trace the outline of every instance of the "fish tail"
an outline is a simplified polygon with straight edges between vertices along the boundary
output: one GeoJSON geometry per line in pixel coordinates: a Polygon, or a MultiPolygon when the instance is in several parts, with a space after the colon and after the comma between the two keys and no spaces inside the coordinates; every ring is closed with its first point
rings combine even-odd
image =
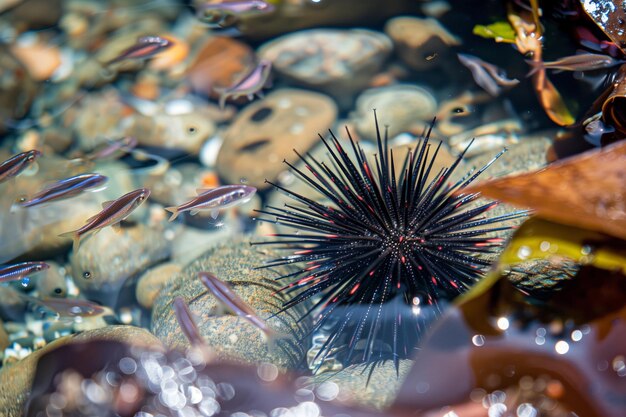
{"type": "Polygon", "coordinates": [[[527,78],[530,77],[539,71],[543,69],[544,69],[544,65],[543,61],[540,61],[526,60],[527,64],[531,65],[531,69],[526,76],[527,78]]]}
{"type": "Polygon", "coordinates": [[[171,213],[172,213],[172,215],[169,220],[171,222],[177,218],[180,213],[180,212],[177,207],[166,207],[165,210],[171,213]]]}
{"type": "Polygon", "coordinates": [[[67,232],[59,235],[59,237],[68,237],[72,239],[73,240],[73,244],[72,249],[73,247],[73,251],[75,254],[78,250],[80,245],[81,238],[81,235],[76,231],[70,231],[72,232],[67,232]]]}

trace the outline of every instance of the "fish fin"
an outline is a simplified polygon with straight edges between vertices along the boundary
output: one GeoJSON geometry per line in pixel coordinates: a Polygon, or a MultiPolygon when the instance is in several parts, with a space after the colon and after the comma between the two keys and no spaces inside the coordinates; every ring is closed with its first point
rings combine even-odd
{"type": "Polygon", "coordinates": [[[115,201],[113,200],[109,200],[111,201],[106,201],[102,203],[102,209],[106,209],[112,205],[115,201]]]}
{"type": "Polygon", "coordinates": [[[526,77],[528,78],[544,68],[543,61],[540,61],[526,60],[526,62],[531,68],[531,70],[527,73],[526,77]]]}
{"type": "Polygon", "coordinates": [[[95,220],[96,220],[96,217],[97,219],[100,213],[98,213],[92,216],[87,219],[86,219],[85,223],[89,223],[95,220]]]}
{"type": "Polygon", "coordinates": [[[194,209],[190,211],[190,213],[192,216],[197,214],[200,213],[200,210],[194,209]]]}
{"type": "Polygon", "coordinates": [[[178,209],[178,207],[164,207],[166,208],[164,209],[172,214],[170,218],[169,219],[170,222],[176,219],[180,213],[178,209]]]}
{"type": "Polygon", "coordinates": [[[81,239],[81,235],[76,231],[72,231],[64,233],[63,233],[58,236],[61,237],[69,237],[73,240],[73,244],[72,247],[74,254],[78,251],[80,244],[81,239]]]}
{"type": "Polygon", "coordinates": [[[121,223],[116,223],[111,225],[112,230],[116,232],[117,233],[121,233],[122,231],[121,223]]]}
{"type": "Polygon", "coordinates": [[[219,210],[217,209],[212,209],[210,213],[210,214],[213,219],[217,219],[219,214],[219,210]]]}
{"type": "Polygon", "coordinates": [[[215,188],[197,188],[196,191],[197,194],[199,195],[212,190],[215,188]]]}

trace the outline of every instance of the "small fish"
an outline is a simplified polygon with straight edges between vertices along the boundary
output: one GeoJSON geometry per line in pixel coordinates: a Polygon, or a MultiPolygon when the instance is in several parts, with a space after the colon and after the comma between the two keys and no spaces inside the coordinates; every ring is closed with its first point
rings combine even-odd
{"type": "Polygon", "coordinates": [[[107,66],[128,59],[146,59],[155,55],[163,50],[172,46],[173,42],[167,39],[157,36],[145,36],[138,38],[137,43],[124,51],[117,57],[107,62],[107,66]]]}
{"type": "Polygon", "coordinates": [[[188,305],[182,297],[175,297],[173,301],[173,305],[175,316],[184,335],[185,335],[192,346],[205,346],[206,343],[199,330],[188,305]]]}
{"type": "Polygon", "coordinates": [[[107,159],[116,159],[129,152],[136,147],[138,142],[136,138],[132,137],[126,137],[119,139],[110,141],[105,145],[99,149],[95,150],[89,154],[84,156],[84,159],[92,161],[107,159]]]}
{"type": "Polygon", "coordinates": [[[238,15],[242,14],[257,13],[268,13],[274,11],[274,6],[262,0],[249,0],[247,1],[240,1],[213,3],[206,3],[197,8],[196,16],[200,20],[205,23],[210,27],[215,28],[227,28],[238,22],[238,15]]]}
{"type": "Polygon", "coordinates": [[[20,293],[21,297],[30,302],[44,308],[52,311],[61,317],[89,317],[105,315],[114,315],[114,312],[109,308],[87,300],[75,299],[51,298],[37,298],[20,293]]]}
{"type": "Polygon", "coordinates": [[[29,151],[25,152],[15,155],[7,160],[0,164],[0,183],[5,181],[18,175],[32,163],[37,157],[41,156],[41,152],[34,150],[29,151]]]}
{"type": "Polygon", "coordinates": [[[49,185],[35,195],[29,200],[18,203],[21,207],[30,207],[34,206],[55,200],[60,200],[70,198],[75,196],[86,190],[103,185],[109,178],[99,174],[82,174],[76,176],[61,180],[53,184],[49,185]]]}
{"type": "Polygon", "coordinates": [[[499,95],[501,91],[501,86],[507,87],[511,87],[519,84],[519,80],[515,79],[508,79],[501,68],[486,62],[472,55],[459,53],[457,55],[460,62],[471,71],[473,77],[476,83],[491,95],[495,97],[499,95]]]}
{"type": "Polygon", "coordinates": [[[272,66],[271,62],[267,60],[261,60],[258,65],[253,70],[232,86],[227,88],[213,88],[220,95],[219,100],[219,108],[224,109],[226,100],[229,98],[237,98],[241,96],[247,96],[249,100],[253,99],[255,94],[260,97],[262,96],[261,90],[263,89],[270,75],[272,66]]]}
{"type": "Polygon", "coordinates": [[[610,56],[601,54],[583,53],[564,57],[558,60],[550,62],[536,61],[527,60],[526,62],[532,67],[531,71],[526,76],[530,76],[543,69],[548,69],[566,71],[589,71],[609,68],[623,63],[626,61],[614,59],[610,56]]]}
{"type": "Polygon", "coordinates": [[[144,201],[150,196],[150,190],[145,188],[141,188],[130,192],[113,201],[107,201],[102,204],[103,210],[90,218],[86,220],[86,224],[77,230],[61,234],[60,237],[71,237],[73,240],[73,249],[75,253],[78,250],[82,237],[97,233],[103,228],[107,226],[116,227],[123,220],[127,217],[144,201]]]}
{"type": "Polygon", "coordinates": [[[0,266],[0,282],[5,282],[21,280],[29,275],[36,273],[49,268],[48,264],[44,262],[24,262],[19,264],[0,266]]]}
{"type": "Polygon", "coordinates": [[[173,221],[181,213],[185,211],[190,211],[193,216],[202,210],[211,210],[211,216],[216,219],[220,209],[225,209],[240,204],[248,202],[255,194],[256,188],[244,185],[227,185],[211,189],[198,189],[199,196],[177,207],[167,207],[164,209],[173,214],[168,221],[173,221]]]}
{"type": "Polygon", "coordinates": [[[274,337],[275,333],[267,324],[264,320],[260,318],[252,308],[246,303],[232,290],[228,284],[222,281],[212,274],[208,272],[198,272],[199,279],[210,292],[225,306],[237,315],[245,319],[258,328],[267,336],[274,337]]]}

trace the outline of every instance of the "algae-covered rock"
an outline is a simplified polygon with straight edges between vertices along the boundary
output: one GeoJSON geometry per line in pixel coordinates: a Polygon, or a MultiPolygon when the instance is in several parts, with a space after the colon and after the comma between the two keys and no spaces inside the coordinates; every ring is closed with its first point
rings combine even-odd
{"type": "Polygon", "coordinates": [[[252,363],[271,362],[282,368],[292,368],[300,364],[308,346],[304,337],[310,327],[310,322],[307,318],[298,323],[308,305],[304,302],[276,316],[287,297],[284,293],[275,294],[283,285],[272,278],[278,274],[283,275],[293,271],[285,266],[269,269],[254,269],[271,257],[245,241],[228,243],[210,250],[187,266],[182,272],[173,277],[161,291],[154,304],[152,319],[152,331],[169,347],[185,347],[189,344],[181,330],[174,313],[172,302],[175,297],[184,297],[196,318],[196,322],[203,337],[220,358],[252,363]],[[269,344],[263,332],[241,317],[232,314],[220,314],[224,306],[206,289],[197,276],[199,271],[208,271],[229,284],[236,293],[256,311],[257,315],[267,323],[280,337],[269,344]]]}

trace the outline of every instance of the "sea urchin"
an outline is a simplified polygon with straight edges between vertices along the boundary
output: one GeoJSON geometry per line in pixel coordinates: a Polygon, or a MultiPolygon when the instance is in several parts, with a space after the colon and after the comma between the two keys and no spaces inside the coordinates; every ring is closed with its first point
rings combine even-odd
{"type": "Polygon", "coordinates": [[[510,228],[497,223],[524,215],[519,212],[490,217],[484,215],[498,203],[478,204],[478,194],[459,193],[489,167],[504,151],[497,155],[482,168],[453,183],[451,179],[465,152],[458,156],[451,166],[435,173],[433,167],[441,147],[428,144],[432,126],[421,137],[415,151],[409,151],[400,172],[396,175],[393,153],[388,146],[387,130],[381,135],[375,112],[378,152],[372,165],[360,145],[345,128],[353,152],[350,157],[331,130],[329,140],[319,135],[328,152],[329,162],[322,162],[307,153],[305,157],[295,151],[304,164],[308,173],[285,161],[297,177],[333,203],[327,206],[277,184],[270,183],[297,203],[258,211],[273,218],[262,219],[297,229],[295,234],[283,233],[272,235],[278,239],[253,244],[276,245],[277,249],[290,251],[289,255],[266,262],[261,269],[286,264],[300,265],[296,272],[278,277],[289,282],[281,291],[294,292],[293,298],[282,307],[284,311],[306,299],[313,300],[316,321],[313,331],[326,331],[316,359],[318,363],[343,348],[341,363],[372,362],[393,358],[397,366],[399,358],[410,356],[424,321],[414,307],[432,306],[436,312],[438,300],[454,298],[475,283],[489,263],[485,255],[494,252],[501,242],[493,233],[510,228]]]}

